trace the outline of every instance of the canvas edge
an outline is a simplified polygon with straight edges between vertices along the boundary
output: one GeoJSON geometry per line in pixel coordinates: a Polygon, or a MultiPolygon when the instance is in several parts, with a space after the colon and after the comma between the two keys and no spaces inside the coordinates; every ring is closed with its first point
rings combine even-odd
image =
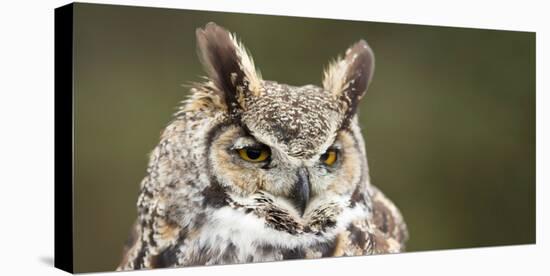
{"type": "Polygon", "coordinates": [[[54,85],[55,92],[54,101],[55,108],[54,153],[55,165],[54,176],[55,188],[54,195],[55,199],[54,210],[55,214],[54,233],[54,267],[70,273],[74,273],[74,260],[73,255],[74,251],[73,232],[73,181],[74,177],[73,162],[74,153],[73,149],[74,141],[73,92],[74,26],[73,14],[75,5],[71,3],[55,9],[54,14],[54,70],[55,78],[54,85]]]}

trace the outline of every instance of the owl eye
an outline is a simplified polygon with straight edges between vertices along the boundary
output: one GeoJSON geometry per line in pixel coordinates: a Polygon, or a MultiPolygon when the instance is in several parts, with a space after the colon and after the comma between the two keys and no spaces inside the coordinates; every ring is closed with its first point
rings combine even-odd
{"type": "Polygon", "coordinates": [[[335,149],[328,149],[322,156],[321,154],[320,160],[326,165],[330,166],[334,164],[337,160],[337,155],[338,157],[337,150],[335,149]]]}
{"type": "Polygon", "coordinates": [[[268,148],[262,147],[245,147],[237,150],[238,153],[241,158],[249,162],[260,162],[265,161],[269,158],[270,154],[270,150],[268,148]]]}

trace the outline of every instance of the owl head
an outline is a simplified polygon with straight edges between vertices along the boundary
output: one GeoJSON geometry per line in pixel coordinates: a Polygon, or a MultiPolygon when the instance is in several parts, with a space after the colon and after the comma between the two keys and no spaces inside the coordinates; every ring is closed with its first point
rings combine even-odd
{"type": "Polygon", "coordinates": [[[268,223],[273,221],[273,227],[292,232],[315,232],[335,225],[337,216],[346,208],[367,201],[364,192],[368,183],[368,169],[363,139],[357,123],[357,108],[366,91],[373,74],[374,66],[374,56],[367,43],[362,40],[354,44],[345,52],[345,56],[332,61],[325,70],[322,87],[313,85],[293,86],[263,79],[246,49],[230,32],[210,22],[203,28],[196,31],[198,53],[207,74],[206,82],[195,84],[190,97],[180,113],[188,122],[186,128],[200,145],[191,145],[191,158],[195,164],[201,162],[206,185],[202,193],[208,206],[219,207],[228,204],[235,208],[264,218],[268,223]],[[188,127],[191,120],[195,121],[194,126],[188,127]]]}

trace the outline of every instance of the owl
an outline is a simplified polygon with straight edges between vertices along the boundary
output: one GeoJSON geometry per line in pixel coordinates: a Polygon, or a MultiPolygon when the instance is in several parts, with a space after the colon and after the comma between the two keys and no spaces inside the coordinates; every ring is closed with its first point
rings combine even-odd
{"type": "Polygon", "coordinates": [[[117,270],[276,261],[291,259],[364,255],[403,252],[408,236],[406,225],[398,209],[381,191],[371,184],[364,141],[358,123],[357,108],[372,78],[374,69],[374,55],[368,44],[362,39],[351,46],[343,56],[331,62],[324,72],[322,87],[311,85],[293,86],[263,79],[248,51],[233,34],[213,22],[196,31],[198,54],[208,76],[191,86],[189,98],[185,100],[161,135],[160,142],[152,152],[137,202],[138,216],[125,247],[122,260],[117,270]]]}

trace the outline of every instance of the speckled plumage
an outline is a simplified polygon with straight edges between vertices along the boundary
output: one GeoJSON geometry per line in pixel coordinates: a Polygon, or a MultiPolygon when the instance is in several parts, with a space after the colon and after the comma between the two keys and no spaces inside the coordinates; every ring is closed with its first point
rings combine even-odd
{"type": "Polygon", "coordinates": [[[322,87],[310,85],[296,87],[262,79],[246,50],[230,33],[211,22],[197,31],[197,42],[201,59],[209,76],[205,81],[194,85],[188,98],[164,131],[158,145],[151,154],[146,176],[142,182],[138,203],[138,217],[126,246],[118,270],[271,261],[290,259],[361,255],[402,252],[407,238],[407,229],[399,211],[370,181],[364,143],[356,116],[356,109],[370,82],[374,68],[374,57],[366,42],[360,41],[347,50],[345,57],[332,62],[326,71],[322,87]],[[255,163],[240,159],[235,149],[258,145],[269,147],[271,156],[265,162],[255,163]],[[319,161],[328,148],[338,152],[338,159],[329,166],[319,161]]]}

